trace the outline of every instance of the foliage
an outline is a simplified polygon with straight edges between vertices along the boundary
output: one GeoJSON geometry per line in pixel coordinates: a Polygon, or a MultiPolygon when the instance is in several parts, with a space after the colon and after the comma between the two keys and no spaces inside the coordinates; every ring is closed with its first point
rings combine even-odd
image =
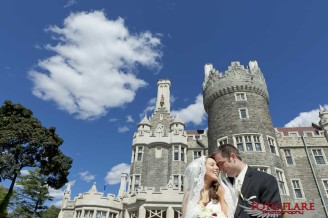
{"type": "Polygon", "coordinates": [[[48,187],[45,182],[46,181],[46,177],[40,173],[40,169],[37,168],[33,171],[29,170],[27,175],[23,176],[19,176],[20,180],[16,183],[19,187],[17,191],[19,198],[18,202],[20,206],[20,210],[24,211],[24,214],[27,214],[35,216],[41,214],[39,213],[47,209],[47,206],[44,205],[46,201],[54,199],[49,195],[48,187]]]}
{"type": "Polygon", "coordinates": [[[53,205],[50,207],[45,211],[41,213],[41,217],[44,218],[57,218],[59,214],[60,210],[60,209],[56,207],[53,205]]]}
{"type": "Polygon", "coordinates": [[[4,199],[0,204],[0,217],[6,217],[6,210],[11,196],[13,192],[13,188],[16,180],[19,175],[21,170],[26,167],[38,167],[40,170],[40,174],[45,175],[45,183],[50,187],[57,189],[61,188],[64,184],[68,182],[67,179],[72,162],[71,158],[63,154],[59,148],[63,141],[55,132],[55,128],[45,128],[38,119],[34,117],[32,111],[19,104],[14,104],[10,101],[5,101],[4,104],[0,109],[0,182],[4,180],[11,180],[11,184],[7,194],[4,199]]]}

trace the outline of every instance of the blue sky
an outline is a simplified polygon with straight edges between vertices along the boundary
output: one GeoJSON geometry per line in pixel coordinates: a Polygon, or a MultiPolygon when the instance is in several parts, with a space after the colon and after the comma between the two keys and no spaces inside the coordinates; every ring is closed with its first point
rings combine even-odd
{"type": "MultiPolygon", "coordinates": [[[[104,183],[108,183],[106,191],[117,194],[118,188],[117,179],[121,171],[127,170],[130,163],[132,135],[143,114],[150,115],[157,89],[157,79],[167,78],[171,80],[172,110],[180,112],[187,125],[185,129],[204,129],[207,125],[206,116],[202,107],[201,89],[204,76],[204,64],[211,63],[221,72],[225,71],[232,61],[240,61],[245,67],[250,60],[257,60],[267,82],[270,99],[270,110],[275,128],[287,125],[304,126],[317,121],[319,104],[324,105],[328,104],[327,90],[328,36],[328,2],[323,0],[311,1],[236,1],[206,0],[202,1],[170,0],[137,1],[127,0],[95,0],[91,1],[73,0],[36,0],[30,1],[2,0],[0,4],[0,100],[1,104],[7,99],[30,108],[45,126],[55,126],[59,135],[65,140],[61,150],[74,160],[69,179],[73,184],[72,189],[73,195],[89,190],[93,182],[97,182],[98,190],[102,190],[104,183]]],[[[61,196],[61,189],[53,195],[61,196]]]]}

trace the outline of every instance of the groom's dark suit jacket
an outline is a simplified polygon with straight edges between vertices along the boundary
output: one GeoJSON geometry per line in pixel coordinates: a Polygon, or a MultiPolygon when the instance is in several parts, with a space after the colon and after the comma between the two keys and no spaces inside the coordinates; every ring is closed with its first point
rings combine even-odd
{"type": "MultiPolygon", "coordinates": [[[[279,203],[281,206],[281,200],[279,192],[278,185],[276,178],[271,175],[248,167],[242,186],[241,192],[244,198],[244,199],[248,199],[253,196],[257,197],[251,200],[251,201],[263,203],[279,203]]],[[[252,216],[247,213],[244,208],[240,207],[239,205],[245,206],[249,208],[253,207],[239,196],[238,202],[234,217],[237,218],[258,217],[256,216],[252,216]]],[[[283,216],[278,216],[281,217],[283,216]]]]}

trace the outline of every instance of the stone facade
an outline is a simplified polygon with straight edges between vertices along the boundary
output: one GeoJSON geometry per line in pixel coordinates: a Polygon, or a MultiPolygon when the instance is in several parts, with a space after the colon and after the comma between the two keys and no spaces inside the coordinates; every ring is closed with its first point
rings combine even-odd
{"type": "Polygon", "coordinates": [[[120,188],[117,196],[111,195],[105,196],[97,191],[95,183],[90,190],[70,200],[70,186],[65,192],[59,217],[68,218],[88,217],[97,218],[149,218],[153,217],[166,218],[180,218],[183,193],[183,176],[185,168],[190,162],[201,155],[207,155],[222,143],[232,143],[241,151],[244,162],[257,169],[274,175],[278,181],[281,195],[284,202],[315,202],[315,210],[320,216],[325,217],[324,204],[328,204],[328,164],[326,156],[328,152],[328,112],[320,108],[320,123],[311,127],[285,128],[274,128],[268,107],[269,97],[264,77],[256,61],[251,61],[246,69],[237,62],[233,62],[225,73],[220,73],[210,64],[205,65],[205,79],[203,84],[204,104],[205,109],[208,114],[208,130],[185,130],[185,125],[178,115],[174,117],[170,112],[170,90],[171,82],[167,80],[159,80],[156,107],[151,117],[144,117],[140,122],[133,136],[130,175],[122,174],[120,188]]]}

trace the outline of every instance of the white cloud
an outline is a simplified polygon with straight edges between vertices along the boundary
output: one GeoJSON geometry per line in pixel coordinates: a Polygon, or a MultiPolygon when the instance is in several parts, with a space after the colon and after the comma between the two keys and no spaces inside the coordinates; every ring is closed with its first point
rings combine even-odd
{"type": "Polygon", "coordinates": [[[107,177],[106,175],[105,180],[106,184],[114,185],[120,183],[121,175],[123,173],[127,173],[129,174],[130,169],[130,165],[129,165],[125,163],[122,163],[115,166],[108,172],[107,173],[107,177]]]}
{"type": "Polygon", "coordinates": [[[22,170],[20,171],[21,175],[20,173],[21,176],[25,176],[30,174],[28,170],[22,170]]]}
{"type": "Polygon", "coordinates": [[[58,208],[61,208],[62,202],[62,200],[58,200],[60,201],[55,201],[50,204],[53,205],[58,208]]]}
{"type": "Polygon", "coordinates": [[[80,119],[94,119],[99,117],[105,115],[110,108],[121,107],[134,100],[137,90],[147,85],[145,81],[136,77],[137,67],[141,65],[158,71],[161,67],[158,61],[162,55],[160,48],[161,44],[160,39],[149,32],[137,33],[130,33],[124,23],[124,19],[108,20],[103,11],[73,13],[65,19],[63,28],[56,26],[49,27],[48,31],[54,34],[57,41],[57,45],[46,45],[45,49],[54,52],[55,55],[39,61],[37,67],[28,72],[29,77],[33,82],[33,94],[41,99],[55,102],[59,108],[66,111],[80,119]]]}
{"type": "Polygon", "coordinates": [[[115,118],[111,118],[110,120],[109,118],[109,122],[116,122],[120,119],[115,118]]]}
{"type": "Polygon", "coordinates": [[[123,127],[119,127],[118,130],[119,133],[124,133],[130,130],[129,129],[127,126],[121,126],[123,127]]]}
{"type": "Polygon", "coordinates": [[[134,120],[131,115],[128,115],[127,118],[126,122],[134,122],[134,120]]]}
{"type": "Polygon", "coordinates": [[[77,1],[75,0],[68,0],[65,6],[63,7],[65,8],[69,7],[77,3],[77,1]]]}
{"type": "Polygon", "coordinates": [[[156,98],[153,98],[149,100],[147,104],[147,106],[142,113],[139,114],[139,116],[141,119],[146,115],[147,115],[148,112],[154,112],[156,104],[156,98]]]}
{"type": "Polygon", "coordinates": [[[88,182],[89,182],[95,179],[95,176],[90,173],[89,171],[84,171],[86,172],[81,172],[79,173],[81,180],[88,182]]]}
{"type": "Polygon", "coordinates": [[[55,199],[62,199],[64,195],[64,190],[58,189],[60,190],[52,189],[54,188],[49,188],[49,195],[53,197],[55,199]]]}
{"type": "MultiPolygon", "coordinates": [[[[319,123],[319,109],[315,109],[307,112],[302,112],[296,117],[283,126],[287,127],[307,127],[312,125],[312,123],[319,123]]],[[[327,110],[328,110],[328,105],[324,105],[323,107],[327,110]]]]}
{"type": "Polygon", "coordinates": [[[199,94],[196,98],[195,103],[191,104],[185,108],[177,111],[172,111],[172,114],[176,115],[178,113],[180,118],[186,123],[184,124],[191,123],[192,123],[196,125],[201,125],[206,118],[206,113],[204,109],[203,102],[203,98],[202,94],[199,94]]]}

